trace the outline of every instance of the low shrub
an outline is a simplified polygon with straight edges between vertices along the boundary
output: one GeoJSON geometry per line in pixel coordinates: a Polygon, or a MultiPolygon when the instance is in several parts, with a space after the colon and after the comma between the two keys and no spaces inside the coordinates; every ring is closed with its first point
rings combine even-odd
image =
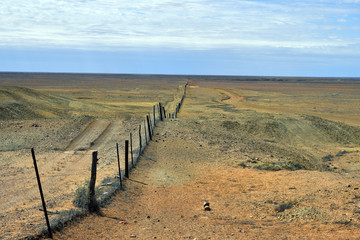
{"type": "Polygon", "coordinates": [[[74,206],[75,206],[82,209],[87,209],[89,205],[90,200],[89,195],[89,185],[90,181],[88,180],[87,180],[82,183],[83,184],[78,185],[77,189],[76,189],[74,198],[73,202],[74,206]]]}
{"type": "Polygon", "coordinates": [[[286,161],[284,162],[265,162],[254,166],[253,168],[260,170],[276,171],[283,170],[288,170],[292,171],[306,169],[305,167],[298,163],[290,161],[286,161]]]}
{"type": "Polygon", "coordinates": [[[322,158],[322,161],[327,162],[328,161],[332,161],[334,157],[334,156],[330,154],[325,156],[322,158]]]}

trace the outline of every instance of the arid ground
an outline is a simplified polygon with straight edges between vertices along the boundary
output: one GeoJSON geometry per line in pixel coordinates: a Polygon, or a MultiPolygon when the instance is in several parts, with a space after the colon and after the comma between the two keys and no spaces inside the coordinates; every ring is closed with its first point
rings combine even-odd
{"type": "Polygon", "coordinates": [[[123,143],[131,130],[135,133],[145,114],[151,111],[154,104],[161,102],[172,109],[186,81],[191,80],[185,100],[177,119],[168,119],[157,123],[154,137],[140,157],[136,166],[124,182],[124,190],[117,192],[98,214],[87,215],[70,222],[61,230],[55,233],[54,239],[360,239],[360,120],[360,81],[353,79],[264,79],[185,77],[152,77],[146,80],[143,76],[130,76],[119,81],[113,75],[98,85],[100,76],[91,79],[75,77],[73,81],[49,81],[47,76],[36,76],[26,81],[18,76],[18,81],[4,80],[1,89],[1,144],[1,203],[0,208],[1,234],[3,239],[19,238],[35,234],[44,224],[29,148],[34,147],[38,151],[39,167],[45,183],[44,189],[52,219],[72,213],[74,192],[90,175],[91,151],[98,150],[100,156],[98,186],[102,185],[102,193],[119,183],[116,177],[115,142],[123,143]],[[203,211],[204,200],[210,203],[211,211],[203,211]],[[15,84],[23,88],[6,87],[15,84]]]}

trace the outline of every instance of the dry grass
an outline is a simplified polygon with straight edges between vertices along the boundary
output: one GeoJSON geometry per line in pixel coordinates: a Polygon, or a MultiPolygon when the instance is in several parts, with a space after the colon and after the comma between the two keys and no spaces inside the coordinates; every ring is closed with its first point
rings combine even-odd
{"type": "MultiPolygon", "coordinates": [[[[162,152],[153,147],[154,155],[165,162],[173,158],[174,168],[166,171],[159,165],[158,171],[150,171],[158,184],[165,185],[176,176],[173,186],[185,183],[193,183],[183,188],[194,187],[192,176],[199,176],[193,168],[195,158],[199,169],[207,173],[207,167],[223,169],[221,177],[204,175],[207,180],[195,179],[199,182],[214,179],[209,186],[214,193],[221,188],[216,181],[222,178],[222,184],[232,191],[229,203],[235,198],[247,199],[247,195],[239,195],[239,189],[226,176],[233,171],[240,175],[236,177],[239,182],[247,181],[248,186],[240,190],[252,192],[253,179],[243,180],[243,174],[252,174],[267,187],[258,191],[264,201],[270,196],[276,196],[279,203],[288,204],[288,199],[281,195],[285,190],[291,199],[299,199],[299,204],[287,205],[283,215],[277,216],[286,220],[293,220],[287,214],[291,212],[294,219],[323,219],[329,211],[324,215],[320,205],[312,206],[316,195],[316,201],[330,197],[335,199],[340,189],[354,183],[358,176],[360,164],[358,160],[360,140],[359,122],[360,84],[356,82],[347,83],[325,82],[250,82],[201,80],[196,86],[190,87],[178,120],[166,123],[177,131],[170,146],[164,143],[171,130],[156,139],[165,146],[162,152]],[[187,155],[188,169],[178,168],[178,152],[186,152],[185,147],[196,148],[187,155]],[[304,179],[310,179],[313,175],[312,185],[321,180],[321,197],[304,179]],[[302,188],[307,190],[305,194],[294,193],[293,183],[288,181],[288,176],[302,188]],[[326,190],[330,180],[337,186],[331,186],[331,197],[326,190]],[[248,168],[284,171],[266,172],[262,177],[263,171],[248,168]],[[276,185],[275,176],[282,180],[282,185],[276,185]],[[282,169],[297,170],[289,173],[282,169]],[[326,162],[322,158],[332,155],[326,162]],[[172,153],[169,146],[175,147],[172,153]],[[185,145],[179,147],[179,141],[185,145]]],[[[131,125],[128,120],[143,120],[144,114],[152,111],[151,107],[160,101],[169,109],[173,109],[183,90],[181,86],[186,82],[186,77],[171,79],[153,77],[146,80],[129,76],[120,80],[114,76],[88,76],[58,75],[53,81],[37,75],[27,81],[18,79],[12,84],[23,87],[1,87],[0,92],[1,129],[0,154],[2,161],[0,171],[4,185],[1,197],[4,201],[0,221],[7,218],[10,210],[13,216],[3,227],[28,231],[35,227],[30,225],[29,215],[34,222],[34,216],[39,216],[36,186],[29,184],[33,178],[29,153],[24,148],[36,146],[39,150],[39,166],[51,186],[45,186],[45,192],[51,192],[55,198],[50,200],[49,210],[59,209],[69,211],[76,185],[89,176],[88,159],[92,150],[100,150],[99,177],[113,176],[115,165],[114,143],[128,138],[129,131],[136,131],[139,123],[131,125]],[[88,130],[89,136],[83,146],[78,145],[71,149],[65,148],[80,135],[89,123],[99,127],[88,130]],[[54,183],[61,182],[65,185],[56,190],[54,183]],[[62,198],[70,196],[71,200],[65,203],[62,198]],[[21,189],[20,195],[15,189],[21,189]],[[32,212],[27,214],[29,208],[32,212]]],[[[248,210],[255,212],[260,216],[264,207],[270,217],[275,211],[273,205],[266,206],[254,198],[252,204],[261,208],[248,210]]],[[[352,187],[341,200],[338,204],[344,204],[357,190],[352,187]]],[[[23,236],[9,230],[7,236],[23,236]]],[[[113,190],[103,188],[104,194],[113,190]]],[[[341,216],[341,209],[334,215],[341,216]]],[[[204,197],[210,192],[203,190],[204,197]]],[[[168,209],[164,204],[160,209],[168,209]]],[[[213,196],[214,201],[221,198],[213,196]]],[[[158,201],[167,204],[164,199],[158,201]]],[[[340,222],[349,220],[340,218],[340,222]]],[[[8,86],[11,81],[6,79],[8,86]]]]}

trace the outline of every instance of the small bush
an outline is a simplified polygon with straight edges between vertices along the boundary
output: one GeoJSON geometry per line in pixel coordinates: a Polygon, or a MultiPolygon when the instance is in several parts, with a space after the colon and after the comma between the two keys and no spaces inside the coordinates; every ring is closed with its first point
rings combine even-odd
{"type": "Polygon", "coordinates": [[[282,203],[275,206],[275,211],[278,212],[283,212],[287,209],[290,209],[294,207],[298,202],[297,200],[289,200],[287,201],[282,203]]]}
{"type": "Polygon", "coordinates": [[[238,122],[234,121],[223,121],[221,125],[223,127],[227,129],[228,130],[234,130],[239,128],[240,126],[240,124],[238,122]]]}
{"type": "Polygon", "coordinates": [[[78,186],[75,192],[75,196],[73,202],[74,206],[78,207],[82,209],[87,209],[89,205],[90,200],[89,195],[89,184],[90,182],[91,181],[87,180],[85,182],[79,185],[78,186]]]}
{"type": "Polygon", "coordinates": [[[358,150],[354,151],[350,151],[342,150],[344,151],[340,151],[335,155],[338,157],[342,156],[349,153],[357,153],[360,151],[358,150]]]}
{"type": "Polygon", "coordinates": [[[287,213],[284,213],[278,217],[282,220],[309,220],[326,221],[331,219],[331,216],[329,215],[320,208],[312,207],[304,207],[302,208],[294,209],[287,213]]]}
{"type": "Polygon", "coordinates": [[[264,162],[266,163],[261,163],[257,165],[256,164],[253,168],[260,170],[274,171],[278,171],[283,169],[281,167],[278,163],[272,162],[264,162]]]}
{"type": "Polygon", "coordinates": [[[330,154],[325,156],[322,158],[322,161],[327,162],[328,161],[332,161],[334,157],[334,156],[330,154]]]}
{"type": "Polygon", "coordinates": [[[276,207],[274,208],[276,212],[283,212],[287,209],[291,209],[293,206],[292,204],[284,203],[283,203],[279,205],[274,206],[276,207]]]}
{"type": "Polygon", "coordinates": [[[77,218],[85,215],[85,213],[84,211],[80,211],[73,209],[65,211],[60,212],[60,216],[52,220],[50,224],[53,231],[58,231],[64,228],[65,224],[77,218]]]}
{"type": "Polygon", "coordinates": [[[298,170],[305,169],[301,164],[290,161],[285,161],[287,162],[277,162],[279,163],[273,162],[269,162],[261,163],[253,167],[256,169],[261,170],[275,171],[284,170],[288,170],[293,171],[298,170]]]}
{"type": "Polygon", "coordinates": [[[345,154],[350,153],[347,151],[340,151],[335,155],[338,157],[343,156],[345,154]]]}

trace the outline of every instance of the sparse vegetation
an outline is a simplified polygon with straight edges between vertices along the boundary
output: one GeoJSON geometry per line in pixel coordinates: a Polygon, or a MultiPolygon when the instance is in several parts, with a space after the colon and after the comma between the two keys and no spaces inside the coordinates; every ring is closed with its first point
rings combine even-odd
{"type": "Polygon", "coordinates": [[[277,212],[284,212],[285,210],[293,208],[297,203],[297,201],[295,200],[291,200],[284,202],[280,204],[275,205],[274,210],[277,212]]]}
{"type": "Polygon", "coordinates": [[[253,168],[260,170],[276,171],[283,170],[290,170],[292,171],[305,169],[307,169],[298,163],[296,163],[289,161],[285,161],[287,162],[265,162],[254,166],[253,168]]]}
{"type": "MultiPolygon", "coordinates": [[[[147,190],[156,182],[155,191],[142,191],[142,184],[138,182],[128,182],[130,191],[119,194],[124,201],[116,215],[136,221],[129,229],[138,226],[143,227],[141,218],[149,214],[148,219],[154,220],[159,226],[165,223],[169,230],[180,221],[192,223],[197,221],[210,222],[215,218],[220,227],[215,229],[217,233],[226,230],[230,232],[228,226],[241,225],[241,231],[233,234],[262,234],[273,230],[266,226],[287,227],[298,232],[303,231],[301,224],[295,226],[286,223],[293,220],[311,220],[318,226],[316,221],[332,221],[327,224],[343,224],[344,232],[359,230],[346,228],[354,226],[347,216],[359,217],[357,200],[359,195],[357,186],[359,133],[358,109],[360,93],[357,83],[350,87],[344,83],[326,84],[298,82],[294,83],[254,82],[239,82],[236,78],[233,82],[217,81],[207,88],[208,80],[200,82],[199,87],[191,89],[178,119],[169,121],[165,124],[182,130],[176,133],[177,137],[173,139],[173,132],[155,143],[165,148],[159,147],[156,152],[148,152],[155,161],[145,161],[148,167],[162,161],[167,165],[136,179],[146,184],[147,190]],[[213,199],[213,210],[206,220],[183,211],[197,208],[196,198],[202,194],[213,199]],[[169,211],[165,221],[147,212],[158,207],[169,211]],[[156,206],[150,201],[137,202],[138,196],[146,197],[149,193],[149,199],[157,199],[156,206]],[[183,193],[182,199],[176,198],[176,207],[168,208],[178,193],[183,193]],[[280,201],[283,197],[301,199],[301,204],[296,201],[280,201]],[[194,177],[199,183],[199,178],[204,184],[193,184],[194,177]],[[220,93],[214,85],[224,87],[220,93]],[[346,175],[340,172],[348,166],[346,175]],[[175,215],[175,225],[169,215],[175,215]],[[279,170],[291,170],[286,172],[269,172],[279,170]],[[188,165],[184,155],[191,159],[188,165]],[[178,139],[185,147],[178,146],[178,139]],[[340,169],[336,171],[321,171],[336,169],[340,169]],[[161,188],[157,188],[161,179],[161,188]],[[189,204],[190,208],[181,208],[189,204]],[[267,172],[253,169],[269,170],[267,172]]],[[[31,81],[18,79],[14,83],[37,89],[10,87],[0,88],[0,135],[1,173],[5,189],[20,189],[25,181],[19,175],[24,176],[33,171],[32,166],[23,158],[30,159],[26,148],[35,147],[40,150],[39,158],[45,179],[55,182],[63,180],[67,186],[84,179],[87,175],[88,149],[101,150],[100,166],[102,177],[112,176],[114,171],[114,141],[124,129],[133,129],[128,123],[147,112],[154,102],[168,102],[178,95],[172,91],[175,81],[168,85],[155,83],[156,79],[133,82],[133,76],[127,76],[124,84],[113,76],[101,76],[101,85],[98,77],[77,75],[65,82],[63,77],[52,87],[52,81],[31,86],[31,81]],[[90,123],[98,123],[102,126],[81,141],[84,145],[74,144],[73,148],[67,147],[90,123]],[[115,137],[109,132],[102,131],[110,125],[115,137]]],[[[51,226],[55,229],[60,228],[75,217],[85,214],[88,203],[88,182],[80,184],[74,195],[62,190],[45,191],[50,210],[58,214],[52,216],[51,226]],[[73,200],[78,209],[60,211],[68,208],[73,200]]],[[[29,229],[40,222],[41,212],[33,211],[30,219],[21,219],[27,209],[34,209],[35,204],[39,204],[37,192],[28,197],[29,190],[22,189],[25,205],[0,215],[0,220],[29,229]]],[[[118,179],[106,178],[96,189],[96,198],[101,207],[109,202],[110,196],[119,189],[118,179]]],[[[5,207],[11,205],[12,192],[8,190],[4,196],[5,207]]],[[[7,232],[5,238],[22,238],[14,233],[7,232]]],[[[124,222],[119,219],[109,219],[105,224],[124,222]]],[[[167,84],[170,77],[160,77],[167,84]]],[[[194,224],[194,231],[199,226],[194,224]]]]}
{"type": "Polygon", "coordinates": [[[325,212],[320,208],[316,207],[300,207],[302,208],[298,208],[291,210],[293,211],[286,212],[280,215],[279,218],[283,220],[310,220],[323,221],[327,221],[331,219],[331,216],[325,212]]]}
{"type": "Polygon", "coordinates": [[[322,161],[326,162],[331,161],[333,161],[334,157],[334,156],[330,154],[325,156],[322,158],[322,161]]]}
{"type": "Polygon", "coordinates": [[[89,192],[89,185],[90,181],[88,180],[87,180],[82,183],[78,185],[77,189],[75,190],[75,194],[73,202],[74,206],[75,206],[82,209],[88,209],[89,203],[90,203],[89,192]]]}
{"type": "Polygon", "coordinates": [[[340,157],[346,154],[352,153],[356,153],[360,152],[359,150],[349,151],[343,150],[341,151],[340,151],[334,156],[339,157],[340,157]]]}

